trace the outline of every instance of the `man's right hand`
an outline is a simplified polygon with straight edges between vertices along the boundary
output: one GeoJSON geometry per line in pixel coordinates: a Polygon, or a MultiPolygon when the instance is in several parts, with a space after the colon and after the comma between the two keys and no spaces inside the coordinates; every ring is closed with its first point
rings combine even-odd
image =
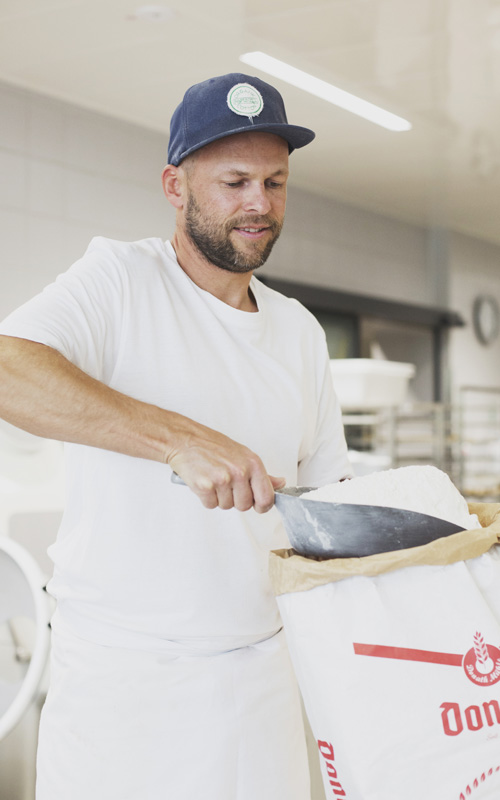
{"type": "Polygon", "coordinates": [[[274,491],[285,486],[285,479],[269,476],[260,458],[246,447],[211,429],[184,418],[185,422],[179,425],[177,434],[186,426],[191,432],[180,436],[181,444],[173,448],[167,457],[167,462],[199,498],[206,508],[236,509],[243,512],[252,508],[258,513],[266,513],[274,505],[274,491]]]}

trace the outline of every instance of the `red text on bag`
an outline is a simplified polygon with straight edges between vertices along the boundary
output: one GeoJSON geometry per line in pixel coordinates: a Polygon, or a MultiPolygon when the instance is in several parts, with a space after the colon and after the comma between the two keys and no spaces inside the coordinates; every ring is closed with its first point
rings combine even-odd
{"type": "Polygon", "coordinates": [[[346,793],[338,779],[336,767],[334,765],[334,753],[333,746],[326,741],[318,740],[318,745],[320,752],[325,760],[326,768],[329,779],[330,786],[332,787],[333,795],[337,797],[347,797],[346,793]]]}
{"type": "Polygon", "coordinates": [[[442,721],[444,732],[447,736],[457,736],[463,732],[465,728],[471,731],[476,731],[482,729],[486,723],[490,727],[496,724],[500,724],[500,703],[496,700],[492,700],[478,705],[472,705],[462,710],[458,703],[443,703],[440,707],[442,710],[442,721]]]}

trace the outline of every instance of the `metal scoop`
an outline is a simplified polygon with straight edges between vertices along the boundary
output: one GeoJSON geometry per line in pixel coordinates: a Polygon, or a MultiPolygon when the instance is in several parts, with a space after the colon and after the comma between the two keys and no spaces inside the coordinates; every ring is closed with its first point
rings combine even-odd
{"type": "MultiPolygon", "coordinates": [[[[420,546],[464,530],[463,528],[445,520],[417,512],[382,506],[326,502],[302,498],[302,494],[312,491],[314,487],[286,487],[275,492],[275,505],[281,517],[291,545],[298,554],[321,559],[359,557],[420,546]]],[[[184,481],[174,472],[172,482],[185,485],[184,481]]]]}
{"type": "Polygon", "coordinates": [[[275,493],[275,505],[281,516],[292,547],[300,555],[318,558],[338,558],[359,557],[420,546],[464,530],[455,524],[423,513],[390,507],[317,501],[300,497],[304,493],[312,491],[312,487],[285,488],[275,493]]]}

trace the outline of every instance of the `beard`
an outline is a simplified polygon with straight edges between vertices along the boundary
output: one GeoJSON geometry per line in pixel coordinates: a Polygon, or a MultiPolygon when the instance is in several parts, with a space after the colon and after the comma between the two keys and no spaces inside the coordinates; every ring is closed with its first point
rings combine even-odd
{"type": "Polygon", "coordinates": [[[276,241],[280,235],[283,223],[269,216],[248,216],[240,220],[233,220],[224,223],[216,220],[215,215],[204,214],[191,192],[187,201],[185,217],[186,231],[193,243],[204,258],[215,266],[228,271],[238,273],[246,273],[258,268],[266,262],[276,241]],[[244,227],[247,226],[268,227],[270,235],[267,239],[248,243],[248,251],[235,247],[230,239],[230,234],[234,227],[244,227]]]}

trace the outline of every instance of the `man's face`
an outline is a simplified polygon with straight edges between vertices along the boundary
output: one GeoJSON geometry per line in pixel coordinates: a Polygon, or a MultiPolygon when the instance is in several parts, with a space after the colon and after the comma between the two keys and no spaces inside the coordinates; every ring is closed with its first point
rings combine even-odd
{"type": "Polygon", "coordinates": [[[288,145],[282,138],[271,134],[250,132],[227,137],[202,148],[186,166],[187,196],[184,212],[185,231],[197,250],[208,262],[228,271],[242,273],[252,271],[265,263],[282,229],[286,200],[286,183],[288,175],[288,145]]]}

